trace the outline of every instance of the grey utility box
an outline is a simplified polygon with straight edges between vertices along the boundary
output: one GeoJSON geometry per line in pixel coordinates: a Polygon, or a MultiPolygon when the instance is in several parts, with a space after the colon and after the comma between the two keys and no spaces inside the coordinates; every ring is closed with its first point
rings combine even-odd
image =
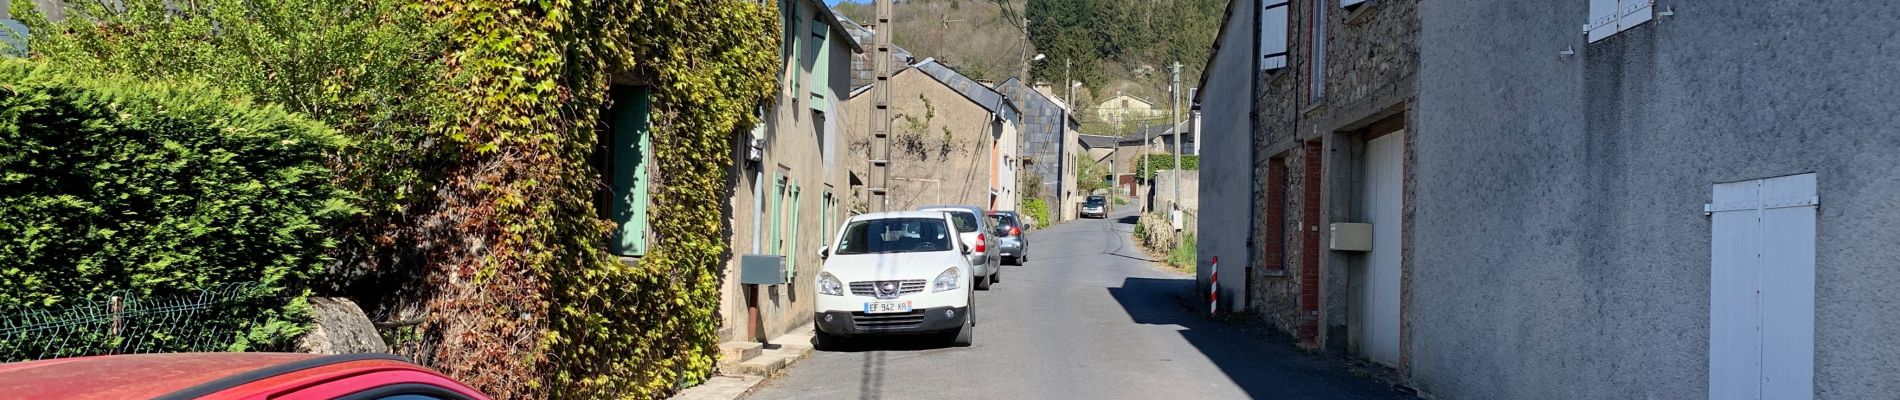
{"type": "Polygon", "coordinates": [[[1330,249],[1340,251],[1372,251],[1373,224],[1364,223],[1332,223],[1331,228],[1331,237],[1330,249]]]}
{"type": "Polygon", "coordinates": [[[785,269],[784,256],[772,255],[743,255],[740,261],[740,283],[756,285],[779,285],[786,284],[791,275],[785,269]]]}

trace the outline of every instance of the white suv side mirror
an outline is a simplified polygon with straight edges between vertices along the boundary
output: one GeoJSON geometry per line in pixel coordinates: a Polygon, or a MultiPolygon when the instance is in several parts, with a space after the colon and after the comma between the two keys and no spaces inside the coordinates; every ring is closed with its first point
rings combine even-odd
{"type": "Polygon", "coordinates": [[[829,252],[828,246],[821,246],[818,250],[818,254],[821,260],[828,259],[829,252]]]}

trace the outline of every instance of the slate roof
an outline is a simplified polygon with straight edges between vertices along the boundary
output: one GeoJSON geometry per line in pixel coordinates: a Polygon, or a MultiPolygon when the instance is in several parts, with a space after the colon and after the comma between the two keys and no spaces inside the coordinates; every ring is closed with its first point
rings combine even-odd
{"type": "MultiPolygon", "coordinates": [[[[1187,123],[1185,121],[1173,127],[1160,125],[1150,126],[1143,129],[1137,129],[1121,139],[1120,143],[1132,145],[1136,145],[1141,144],[1144,138],[1165,138],[1173,134],[1176,128],[1187,129],[1187,123]]],[[[1184,137],[1184,142],[1193,142],[1192,137],[1184,137]]]]}
{"type": "Polygon", "coordinates": [[[1001,93],[981,83],[962,74],[932,58],[928,58],[915,64],[911,67],[928,75],[956,91],[991,112],[1006,120],[1017,121],[1020,113],[1014,105],[1001,93]]]}
{"type": "MultiPolygon", "coordinates": [[[[1058,99],[1050,97],[1026,84],[1016,77],[1013,77],[995,86],[1001,90],[1007,90],[1013,92],[1017,91],[1018,87],[1026,95],[1038,97],[1058,107],[1067,108],[1067,105],[1058,99]]],[[[1067,114],[1068,124],[1079,129],[1080,123],[1075,117],[1077,110],[1069,109],[1067,114]]],[[[1011,99],[1020,101],[1025,99],[1011,99]]]]}
{"type": "Polygon", "coordinates": [[[1118,137],[1082,134],[1079,134],[1078,137],[1081,142],[1088,147],[1093,148],[1101,148],[1116,147],[1122,139],[1118,137]]]}

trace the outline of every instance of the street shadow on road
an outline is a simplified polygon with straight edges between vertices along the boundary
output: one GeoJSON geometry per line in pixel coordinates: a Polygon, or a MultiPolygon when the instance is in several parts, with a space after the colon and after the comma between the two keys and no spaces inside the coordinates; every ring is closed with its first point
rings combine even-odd
{"type": "Polygon", "coordinates": [[[884,351],[920,351],[953,348],[949,339],[939,334],[920,334],[918,335],[879,335],[852,337],[845,339],[834,348],[829,348],[824,351],[846,353],[884,351]]]}
{"type": "Polygon", "coordinates": [[[923,351],[956,348],[943,335],[881,335],[849,338],[826,350],[830,352],[851,353],[858,353],[862,355],[860,366],[859,399],[866,400],[879,398],[884,391],[886,376],[886,357],[893,351],[923,351]]]}
{"type": "Polygon", "coordinates": [[[1253,398],[1290,399],[1409,399],[1414,398],[1388,386],[1359,377],[1337,365],[1299,351],[1285,335],[1248,329],[1244,326],[1205,317],[1206,308],[1189,308],[1191,302],[1183,298],[1193,290],[1193,278],[1170,279],[1127,277],[1120,287],[1106,288],[1136,323],[1155,325],[1177,325],[1183,338],[1222,371],[1233,382],[1253,398]]]}

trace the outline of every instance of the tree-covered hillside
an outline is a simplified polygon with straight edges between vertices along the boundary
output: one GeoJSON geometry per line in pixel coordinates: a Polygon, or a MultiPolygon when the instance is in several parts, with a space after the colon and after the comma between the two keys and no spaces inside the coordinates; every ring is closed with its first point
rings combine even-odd
{"type": "MultiPolygon", "coordinates": [[[[1046,60],[1032,63],[1031,73],[1037,81],[1054,82],[1058,89],[1065,78],[1064,60],[1072,61],[1071,77],[1085,85],[1075,94],[1087,132],[1117,134],[1089,120],[1087,109],[1097,100],[1125,93],[1157,102],[1157,106],[1167,108],[1168,65],[1177,61],[1182,64],[1181,81],[1184,89],[1197,83],[1228,2],[1223,0],[896,0],[893,42],[919,57],[936,57],[977,79],[1000,81],[1022,73],[1024,55],[1046,54],[1046,60]],[[1025,54],[1021,47],[1024,32],[1019,21],[1028,20],[1028,38],[1032,45],[1025,54]]],[[[840,13],[862,22],[871,20],[873,10],[868,0],[856,0],[835,6],[840,13]]]]}

